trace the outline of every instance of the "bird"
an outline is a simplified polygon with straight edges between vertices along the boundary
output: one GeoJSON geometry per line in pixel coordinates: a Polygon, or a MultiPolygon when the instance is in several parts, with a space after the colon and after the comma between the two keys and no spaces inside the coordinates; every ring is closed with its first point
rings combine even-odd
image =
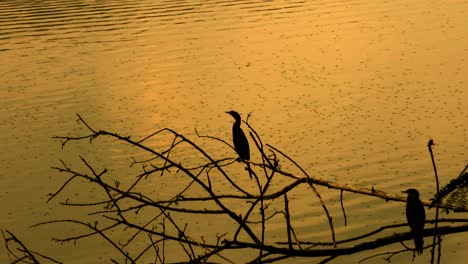
{"type": "Polygon", "coordinates": [[[408,194],[407,198],[406,209],[406,215],[407,221],[411,229],[414,241],[415,248],[418,255],[422,253],[424,241],[423,240],[423,233],[425,221],[426,217],[424,207],[419,197],[419,193],[416,189],[411,188],[402,192],[408,194]]]}
{"type": "Polygon", "coordinates": [[[234,148],[238,155],[240,160],[245,161],[249,161],[250,159],[250,155],[249,144],[247,139],[243,131],[240,126],[241,124],[241,118],[240,114],[235,111],[229,111],[225,112],[229,114],[235,119],[235,121],[232,128],[234,148]]]}

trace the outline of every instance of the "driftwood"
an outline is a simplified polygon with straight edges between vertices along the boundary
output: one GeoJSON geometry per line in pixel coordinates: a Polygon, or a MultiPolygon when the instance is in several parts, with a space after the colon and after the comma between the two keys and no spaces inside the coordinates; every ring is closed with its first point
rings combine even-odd
{"type": "MultiPolygon", "coordinates": [[[[130,183],[121,183],[106,169],[99,169],[84,157],[80,156],[82,165],[80,170],[62,161],[60,165],[52,168],[68,177],[56,192],[50,194],[49,201],[65,196],[60,203],[66,206],[77,206],[91,210],[90,215],[95,216],[95,220],[90,222],[77,219],[57,219],[35,225],[39,226],[62,223],[84,227],[89,231],[76,235],[52,239],[61,243],[72,242],[91,237],[105,239],[115,250],[116,256],[110,260],[115,263],[165,263],[177,261],[196,263],[225,262],[232,263],[240,260],[228,258],[226,253],[236,251],[254,253],[254,257],[242,258],[242,262],[259,263],[268,263],[295,257],[310,257],[323,264],[344,255],[372,250],[411,239],[412,234],[400,230],[406,223],[381,227],[374,231],[344,240],[337,240],[332,219],[327,206],[316,186],[322,186],[336,190],[371,196],[388,201],[406,202],[406,197],[371,188],[363,188],[316,178],[310,175],[290,157],[276,147],[264,143],[251,125],[247,122],[250,137],[261,158],[261,162],[250,162],[244,165],[256,186],[255,190],[241,188],[229,171],[230,166],[237,163],[235,158],[227,157],[216,159],[193,141],[171,129],[164,128],[138,140],[103,130],[96,130],[78,115],[78,121],[88,131],[82,136],[57,136],[64,147],[71,142],[79,142],[86,140],[92,143],[99,138],[106,138],[132,146],[150,156],[147,160],[133,159],[130,165],[140,167],[138,174],[128,176],[130,183]],[[301,241],[297,236],[289,207],[290,200],[288,194],[301,185],[307,186],[318,200],[329,225],[330,237],[328,241],[301,241]],[[137,189],[150,179],[160,180],[169,174],[187,179],[178,192],[165,199],[158,199],[137,189]],[[198,236],[191,231],[191,217],[220,217],[230,227],[212,237],[198,236]],[[88,182],[104,195],[90,202],[78,202],[66,196],[66,188],[72,188],[72,183],[79,183],[81,178],[88,182]],[[284,215],[284,238],[273,241],[266,239],[267,228],[272,218],[284,215]],[[192,164],[180,161],[174,152],[183,146],[194,151],[199,158],[192,164]],[[146,144],[149,140],[162,135],[173,137],[168,145],[161,149],[155,149],[146,144]],[[279,175],[291,179],[279,188],[271,189],[271,182],[279,175]],[[222,179],[228,185],[224,193],[215,187],[214,176],[218,182],[222,179]],[[117,241],[111,233],[123,231],[129,236],[123,241],[117,241]],[[296,168],[295,172],[285,171],[283,164],[296,168]],[[169,246],[178,246],[178,254],[168,250],[169,246]],[[271,209],[270,204],[281,205],[282,210],[271,209]],[[382,235],[383,230],[393,230],[393,235],[382,235]],[[248,206],[241,211],[231,204],[248,206]],[[203,206],[194,206],[201,202],[203,206]],[[191,192],[195,187],[197,192],[191,192]]],[[[449,218],[428,220],[428,224],[441,224],[436,232],[438,236],[468,231],[468,219],[449,218]]],[[[232,148],[230,144],[219,138],[200,135],[196,132],[199,138],[215,141],[232,148]]],[[[33,254],[24,246],[15,256],[17,260],[33,254]]],[[[395,255],[414,250],[402,244],[402,250],[387,253],[389,259],[395,255]]],[[[450,210],[461,210],[450,205],[439,204],[439,208],[450,210]]],[[[427,227],[423,236],[433,236],[433,227],[427,227]]],[[[425,206],[430,207],[432,201],[422,201],[425,206]]],[[[343,214],[346,220],[345,208],[341,200],[343,214]]],[[[16,239],[8,242],[21,243],[16,239]]],[[[381,256],[372,254],[369,258],[381,256]]]]}

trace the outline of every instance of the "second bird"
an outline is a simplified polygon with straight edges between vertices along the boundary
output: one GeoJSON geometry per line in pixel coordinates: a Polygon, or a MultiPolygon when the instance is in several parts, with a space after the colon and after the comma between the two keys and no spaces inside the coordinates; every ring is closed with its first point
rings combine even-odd
{"type": "Polygon", "coordinates": [[[247,139],[245,135],[240,126],[241,124],[241,118],[240,114],[234,111],[229,111],[225,113],[227,113],[231,115],[235,120],[235,121],[232,128],[233,136],[233,141],[235,150],[239,156],[240,160],[247,161],[251,160],[250,159],[250,155],[249,144],[247,139]]]}
{"type": "Polygon", "coordinates": [[[406,208],[406,214],[407,220],[412,232],[416,251],[419,254],[421,254],[423,250],[423,246],[424,242],[423,239],[423,235],[425,220],[425,212],[424,207],[419,197],[419,192],[415,189],[409,189],[402,192],[408,194],[406,208]]]}

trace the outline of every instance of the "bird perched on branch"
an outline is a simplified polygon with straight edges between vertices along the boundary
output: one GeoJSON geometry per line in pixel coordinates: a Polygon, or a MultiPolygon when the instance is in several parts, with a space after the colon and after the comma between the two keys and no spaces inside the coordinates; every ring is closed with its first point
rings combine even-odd
{"type": "Polygon", "coordinates": [[[231,115],[235,120],[232,130],[233,132],[233,141],[235,150],[239,156],[239,161],[243,161],[246,163],[247,167],[246,169],[248,170],[250,179],[252,179],[252,175],[254,175],[253,171],[251,170],[250,163],[247,162],[250,160],[250,155],[249,144],[247,139],[245,135],[240,126],[241,122],[241,119],[240,114],[234,111],[228,111],[230,112],[225,112],[231,115]]]}
{"type": "Polygon", "coordinates": [[[240,114],[234,111],[229,111],[225,113],[227,113],[231,115],[235,120],[232,130],[233,134],[233,141],[235,150],[239,156],[239,159],[243,161],[249,161],[250,159],[250,155],[249,144],[247,139],[243,131],[240,126],[241,124],[241,118],[240,114]]]}
{"type": "Polygon", "coordinates": [[[424,207],[419,197],[419,192],[415,189],[412,188],[402,192],[408,194],[407,199],[406,209],[406,213],[407,221],[411,229],[414,241],[415,248],[417,253],[421,254],[423,250],[423,233],[425,221],[425,212],[424,207]]]}

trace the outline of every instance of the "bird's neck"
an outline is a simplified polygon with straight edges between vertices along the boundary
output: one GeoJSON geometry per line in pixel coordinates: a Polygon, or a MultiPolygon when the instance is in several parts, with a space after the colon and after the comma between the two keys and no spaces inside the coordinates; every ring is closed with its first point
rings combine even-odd
{"type": "Polygon", "coordinates": [[[234,124],[232,125],[235,127],[240,127],[241,124],[241,120],[240,119],[236,119],[234,124]]]}

